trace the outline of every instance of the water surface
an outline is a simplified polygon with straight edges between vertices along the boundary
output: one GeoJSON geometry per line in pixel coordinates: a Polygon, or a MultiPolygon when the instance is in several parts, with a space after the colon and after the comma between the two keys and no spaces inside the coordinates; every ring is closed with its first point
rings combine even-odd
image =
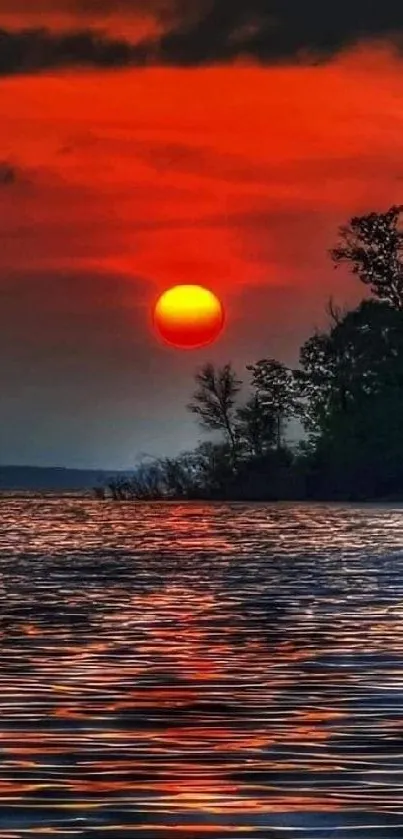
{"type": "Polygon", "coordinates": [[[307,839],[396,839],[403,836],[403,508],[290,505],[116,504],[76,499],[59,500],[4,499],[0,500],[0,837],[6,839],[40,835],[146,839],[263,837],[307,839]]]}

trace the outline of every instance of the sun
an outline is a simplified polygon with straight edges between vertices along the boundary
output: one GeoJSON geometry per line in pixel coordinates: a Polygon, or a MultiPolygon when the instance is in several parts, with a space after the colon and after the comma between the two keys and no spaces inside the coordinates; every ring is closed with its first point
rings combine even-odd
{"type": "Polygon", "coordinates": [[[169,289],[162,294],[154,307],[153,316],[154,329],[164,342],[175,347],[185,349],[197,349],[208,345],[218,338],[223,329],[225,318],[223,305],[216,295],[208,289],[198,285],[179,285],[169,289]]]}

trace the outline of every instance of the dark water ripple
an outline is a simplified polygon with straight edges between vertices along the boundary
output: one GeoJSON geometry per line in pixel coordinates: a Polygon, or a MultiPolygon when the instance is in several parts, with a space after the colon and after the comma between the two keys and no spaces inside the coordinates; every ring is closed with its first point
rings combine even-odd
{"type": "Polygon", "coordinates": [[[0,507],[0,839],[39,835],[160,839],[172,837],[243,837],[369,839],[403,838],[403,508],[284,505],[119,505],[79,500],[57,501],[2,499],[0,507]]]}

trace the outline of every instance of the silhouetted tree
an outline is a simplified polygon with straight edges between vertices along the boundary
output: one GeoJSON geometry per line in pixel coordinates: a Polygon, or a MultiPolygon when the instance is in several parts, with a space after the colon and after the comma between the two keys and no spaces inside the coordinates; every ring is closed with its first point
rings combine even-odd
{"type": "Polygon", "coordinates": [[[329,417],[338,404],[339,410],[345,410],[347,402],[345,377],[348,373],[348,361],[337,350],[333,343],[330,335],[326,333],[317,333],[306,341],[300,352],[300,369],[295,371],[294,376],[301,396],[303,400],[302,422],[305,429],[311,436],[311,442],[317,437],[326,433],[326,425],[329,417]]]}
{"type": "Polygon", "coordinates": [[[373,212],[362,216],[353,217],[347,225],[340,228],[340,243],[329,252],[336,265],[340,263],[347,263],[363,283],[369,286],[373,294],[381,300],[387,301],[396,309],[403,310],[403,230],[400,224],[403,205],[394,205],[384,213],[373,212]]]}
{"type": "Polygon", "coordinates": [[[228,442],[220,443],[214,443],[210,441],[205,441],[198,446],[195,452],[196,461],[197,483],[198,491],[200,497],[216,498],[223,498],[230,497],[230,489],[234,476],[234,464],[232,447],[228,442]]]}
{"type": "Polygon", "coordinates": [[[307,409],[304,419],[305,426],[311,435],[311,448],[327,484],[338,488],[339,494],[349,497],[386,493],[396,488],[403,477],[403,321],[403,314],[386,303],[368,300],[347,314],[328,334],[318,334],[309,339],[301,349],[301,370],[296,374],[306,398],[307,409]]]}
{"type": "Polygon", "coordinates": [[[296,461],[291,451],[285,447],[279,448],[271,446],[260,456],[255,455],[239,461],[237,470],[230,487],[231,497],[246,500],[282,500],[290,498],[299,498],[303,494],[301,480],[299,482],[296,467],[296,461]]]}
{"type": "Polygon", "coordinates": [[[130,482],[126,479],[121,477],[117,477],[119,478],[111,479],[108,483],[108,489],[111,495],[112,500],[117,501],[122,501],[126,500],[131,497],[130,486],[130,482]]]}
{"type": "Polygon", "coordinates": [[[301,349],[300,358],[301,370],[295,374],[307,399],[308,409],[304,418],[307,430],[325,432],[327,419],[335,413],[346,414],[353,411],[358,402],[368,398],[373,399],[391,385],[399,391],[403,386],[403,316],[384,302],[365,300],[358,307],[344,316],[329,333],[319,333],[310,338],[301,349]]]}
{"type": "Polygon", "coordinates": [[[161,474],[161,485],[162,493],[165,497],[179,499],[191,496],[193,483],[193,465],[191,457],[186,454],[183,454],[175,458],[165,458],[160,461],[159,466],[161,474]]]}
{"type": "Polygon", "coordinates": [[[237,446],[235,423],[236,398],[242,385],[230,363],[216,369],[212,363],[207,363],[195,374],[197,388],[188,407],[191,412],[196,414],[202,427],[223,432],[225,438],[230,448],[233,460],[236,456],[237,446]]]}
{"type": "Polygon", "coordinates": [[[259,457],[275,445],[276,441],[277,425],[276,418],[271,411],[271,409],[265,406],[260,395],[256,393],[250,396],[246,403],[237,410],[236,415],[236,436],[241,449],[247,456],[259,457]]]}
{"type": "Polygon", "coordinates": [[[259,400],[267,415],[271,417],[275,424],[275,436],[277,447],[281,448],[283,444],[283,434],[286,421],[299,414],[299,407],[298,392],[292,371],[284,364],[274,359],[263,359],[252,365],[247,365],[247,370],[252,373],[252,386],[259,400]]]}

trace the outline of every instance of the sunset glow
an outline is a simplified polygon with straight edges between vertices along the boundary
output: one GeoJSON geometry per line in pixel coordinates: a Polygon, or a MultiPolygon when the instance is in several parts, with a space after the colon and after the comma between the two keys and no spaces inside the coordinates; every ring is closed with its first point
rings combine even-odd
{"type": "Polygon", "coordinates": [[[220,300],[209,290],[197,285],[180,285],[172,288],[165,292],[159,299],[155,307],[153,319],[155,328],[160,337],[167,343],[178,348],[187,349],[193,349],[205,346],[217,339],[223,328],[224,322],[224,311],[220,300]]]}
{"type": "Polygon", "coordinates": [[[227,2],[227,14],[209,15],[216,3],[151,0],[2,0],[0,14],[5,56],[0,93],[2,148],[0,159],[0,215],[3,238],[0,256],[1,328],[3,415],[2,462],[81,465],[125,469],[134,449],[158,456],[194,447],[199,431],[187,409],[196,353],[174,350],[152,320],[153,302],[167,289],[188,283],[210,288],[224,304],[226,328],[207,347],[215,365],[231,361],[239,371],[258,358],[273,357],[295,367],[303,340],[327,323],[326,306],[330,296],[343,308],[362,298],[361,285],[343,268],[335,272],[328,256],[340,226],[352,215],[383,209],[402,200],[401,141],[403,128],[402,55],[389,36],[401,11],[379,7],[388,24],[368,40],[374,20],[370,5],[363,0],[353,23],[367,36],[354,38],[350,9],[338,7],[340,41],[324,56],[329,24],[324,9],[311,5],[303,15],[298,1],[276,5],[277,26],[260,6],[227,2]],[[117,38],[134,45],[172,31],[179,37],[169,38],[159,59],[153,43],[143,65],[113,43],[117,38]],[[244,45],[266,18],[253,52],[244,45]],[[313,60],[304,51],[316,45],[323,60],[313,60]],[[36,435],[26,433],[27,417],[36,435]]]}

